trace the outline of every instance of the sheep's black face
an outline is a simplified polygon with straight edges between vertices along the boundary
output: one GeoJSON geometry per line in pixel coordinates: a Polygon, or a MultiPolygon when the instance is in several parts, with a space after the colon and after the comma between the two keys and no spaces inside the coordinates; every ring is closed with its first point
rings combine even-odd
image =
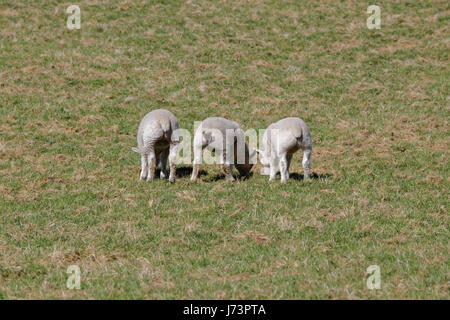
{"type": "Polygon", "coordinates": [[[239,164],[239,162],[238,157],[235,157],[236,164],[235,165],[236,168],[239,172],[241,177],[248,177],[251,170],[253,166],[252,160],[255,156],[256,155],[256,151],[255,151],[250,154],[248,148],[247,144],[245,144],[245,163],[243,163],[239,164]]]}
{"type": "Polygon", "coordinates": [[[253,164],[237,164],[236,167],[241,177],[248,177],[251,170],[253,166],[253,164]]]}

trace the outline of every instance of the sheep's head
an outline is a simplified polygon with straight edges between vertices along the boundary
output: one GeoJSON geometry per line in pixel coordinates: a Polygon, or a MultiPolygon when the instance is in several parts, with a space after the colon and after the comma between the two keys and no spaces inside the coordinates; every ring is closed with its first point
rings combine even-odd
{"type": "Polygon", "coordinates": [[[236,168],[239,172],[240,176],[245,178],[248,177],[251,170],[253,166],[253,163],[251,163],[253,158],[256,154],[256,152],[252,152],[252,154],[249,154],[247,146],[246,145],[245,152],[245,163],[243,164],[236,164],[235,166],[236,168]]]}
{"type": "Polygon", "coordinates": [[[255,152],[259,154],[261,164],[262,164],[261,174],[263,175],[267,175],[269,174],[270,166],[270,158],[262,151],[258,149],[255,149],[255,152]]]}

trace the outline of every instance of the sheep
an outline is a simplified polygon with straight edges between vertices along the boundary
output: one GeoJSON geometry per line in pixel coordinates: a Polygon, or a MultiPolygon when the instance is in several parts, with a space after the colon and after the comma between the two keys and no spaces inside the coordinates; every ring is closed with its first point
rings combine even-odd
{"type": "Polygon", "coordinates": [[[138,128],[137,141],[139,147],[131,149],[141,155],[141,166],[140,181],[146,180],[149,182],[153,181],[155,169],[161,161],[161,166],[160,179],[166,178],[167,174],[167,159],[169,159],[170,165],[170,169],[169,182],[175,183],[176,159],[177,151],[180,140],[179,135],[179,125],[177,119],[170,111],[163,109],[158,109],[150,112],[143,117],[138,128]]]}
{"type": "Polygon", "coordinates": [[[298,118],[292,117],[282,119],[277,122],[273,123],[268,127],[263,136],[262,143],[264,150],[255,150],[260,156],[260,160],[263,167],[262,174],[266,175],[270,175],[269,181],[274,180],[277,172],[279,171],[281,175],[281,182],[286,183],[289,178],[289,168],[294,153],[300,149],[303,149],[303,159],[302,164],[304,172],[304,180],[310,179],[310,159],[312,151],[312,142],[310,133],[304,121],[298,118]]]}
{"type": "Polygon", "coordinates": [[[238,123],[221,117],[209,117],[201,122],[195,133],[193,145],[194,153],[194,160],[191,181],[196,181],[201,161],[202,151],[205,147],[210,151],[214,150],[221,162],[222,169],[225,174],[226,180],[231,181],[235,180],[232,173],[233,164],[239,172],[240,176],[244,178],[248,177],[250,171],[253,165],[250,160],[257,152],[253,152],[250,156],[247,144],[245,142],[245,134],[238,123]]]}

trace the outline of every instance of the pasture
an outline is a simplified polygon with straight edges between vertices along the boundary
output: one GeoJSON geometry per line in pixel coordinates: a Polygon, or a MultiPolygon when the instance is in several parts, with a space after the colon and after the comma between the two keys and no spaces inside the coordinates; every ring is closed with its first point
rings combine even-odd
{"type": "Polygon", "coordinates": [[[396,299],[450,299],[449,224],[449,38],[450,6],[448,1],[277,1],[273,0],[219,1],[193,0],[186,1],[100,0],[78,1],[81,12],[81,29],[69,30],[66,26],[68,1],[48,1],[1,0],[0,13],[0,298],[7,299],[396,299]],[[244,129],[264,129],[271,123],[287,116],[301,117],[308,125],[313,141],[311,182],[302,181],[301,151],[294,155],[289,183],[268,182],[268,177],[259,175],[260,165],[253,167],[253,176],[246,181],[226,182],[218,165],[203,165],[199,183],[190,183],[191,165],[178,165],[176,184],[157,179],[153,183],[139,182],[140,158],[130,149],[136,146],[136,130],[143,115],[156,108],[167,108],[177,117],[181,127],[193,131],[193,123],[215,115],[238,121],[244,129]],[[381,9],[381,29],[367,29],[368,5],[377,3],[381,9]],[[368,290],[366,269],[371,265],[380,266],[381,289],[368,290]],[[81,271],[81,289],[67,289],[68,266],[77,265],[81,271]]]}

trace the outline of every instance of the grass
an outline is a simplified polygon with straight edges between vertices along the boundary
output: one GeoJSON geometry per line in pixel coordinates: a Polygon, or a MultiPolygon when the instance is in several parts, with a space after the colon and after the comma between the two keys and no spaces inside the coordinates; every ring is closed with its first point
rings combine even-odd
{"type": "Polygon", "coordinates": [[[382,26],[378,31],[366,29],[368,1],[103,1],[93,0],[81,2],[81,30],[67,30],[65,9],[72,3],[57,1],[0,1],[0,11],[0,298],[197,299],[426,299],[449,299],[449,130],[449,27],[450,7],[448,1],[380,1],[382,26]],[[266,128],[270,123],[287,116],[297,116],[307,121],[313,140],[312,171],[316,178],[309,183],[301,181],[301,153],[296,154],[290,172],[298,173],[285,186],[259,175],[259,164],[249,181],[230,183],[223,180],[218,166],[202,166],[206,173],[198,184],[189,182],[190,166],[179,166],[177,184],[158,180],[152,183],[138,183],[140,159],[132,150],[140,118],[155,107],[172,110],[182,127],[192,131],[194,122],[215,115],[237,120],[245,128],[266,128]],[[366,267],[375,264],[381,268],[381,290],[369,290],[366,286],[366,267]],[[80,291],[66,289],[67,266],[78,265],[82,271],[80,291]]]}

